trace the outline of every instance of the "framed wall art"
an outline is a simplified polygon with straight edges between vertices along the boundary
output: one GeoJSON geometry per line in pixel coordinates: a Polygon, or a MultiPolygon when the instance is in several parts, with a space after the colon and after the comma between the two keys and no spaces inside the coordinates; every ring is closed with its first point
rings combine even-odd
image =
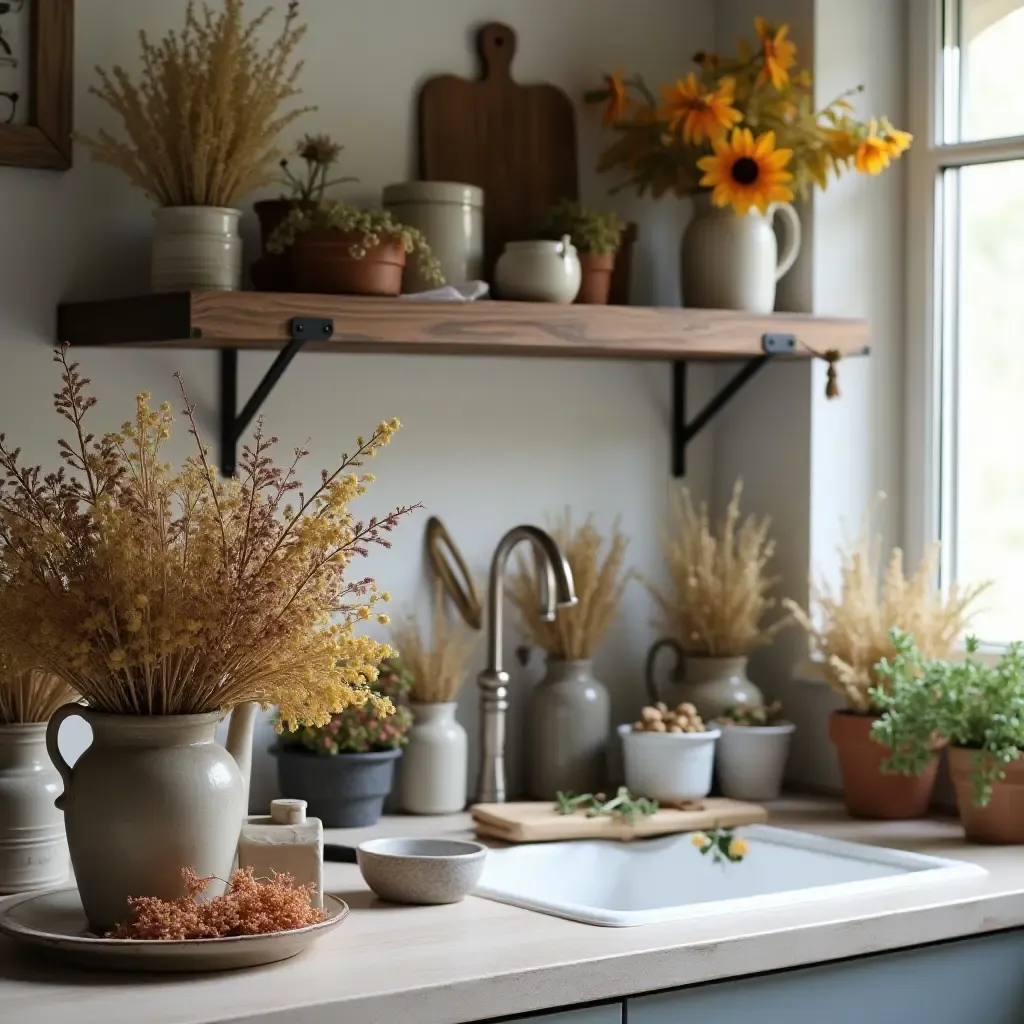
{"type": "Polygon", "coordinates": [[[0,165],[65,170],[72,163],[73,51],[74,0],[0,0],[0,165]]]}

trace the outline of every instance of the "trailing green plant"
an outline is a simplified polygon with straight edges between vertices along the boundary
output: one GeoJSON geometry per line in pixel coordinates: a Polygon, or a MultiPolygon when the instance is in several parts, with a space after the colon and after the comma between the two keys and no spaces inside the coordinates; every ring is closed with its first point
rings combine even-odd
{"type": "Polygon", "coordinates": [[[1015,762],[1024,752],[1024,645],[1012,643],[993,666],[976,657],[979,646],[977,638],[968,638],[964,660],[925,658],[909,635],[893,629],[892,640],[896,653],[891,659],[883,659],[875,669],[881,684],[872,692],[872,698],[884,713],[872,729],[872,737],[893,751],[881,769],[906,774],[919,774],[933,754],[936,741],[943,738],[954,746],[972,750],[973,801],[978,807],[988,804],[994,784],[1005,777],[1005,766],[1015,762]]]}
{"type": "Polygon", "coordinates": [[[283,157],[279,163],[283,183],[289,190],[289,198],[305,203],[323,201],[326,189],[335,185],[359,181],[353,176],[344,176],[328,179],[329,169],[338,162],[344,147],[325,134],[306,134],[299,141],[295,149],[296,154],[305,164],[304,170],[298,174],[291,170],[288,159],[283,157]]]}
{"type": "Polygon", "coordinates": [[[729,726],[750,727],[763,727],[777,725],[782,719],[782,706],[780,701],[775,701],[765,706],[756,706],[740,703],[728,707],[719,718],[720,722],[729,726]]]}
{"type": "Polygon", "coordinates": [[[633,797],[625,786],[620,786],[613,798],[607,799],[604,793],[575,795],[560,791],[556,793],[555,809],[557,813],[564,815],[572,815],[583,809],[587,818],[592,818],[606,816],[620,819],[631,826],[640,817],[654,816],[658,809],[658,801],[643,797],[633,797]]]}
{"type": "Polygon", "coordinates": [[[582,253],[605,254],[618,252],[626,224],[612,211],[598,211],[571,200],[560,200],[549,209],[538,225],[538,232],[543,238],[560,239],[566,235],[570,236],[575,247],[582,253]]]}
{"type": "Polygon", "coordinates": [[[413,679],[397,659],[391,659],[380,663],[378,679],[369,686],[373,692],[390,700],[395,709],[393,715],[383,712],[370,702],[360,707],[351,706],[333,715],[328,723],[322,726],[300,726],[294,730],[281,733],[279,741],[283,748],[301,748],[321,756],[397,749],[405,745],[412,718],[410,710],[398,702],[409,693],[413,679]]]}
{"type": "Polygon", "coordinates": [[[445,283],[440,265],[423,234],[418,230],[395,221],[389,212],[375,209],[364,210],[345,203],[324,200],[309,208],[294,207],[267,240],[267,251],[277,254],[282,253],[303,234],[315,231],[333,231],[354,237],[349,246],[349,254],[354,259],[362,259],[371,250],[386,240],[398,242],[407,254],[416,254],[421,274],[426,280],[439,285],[445,283]]]}

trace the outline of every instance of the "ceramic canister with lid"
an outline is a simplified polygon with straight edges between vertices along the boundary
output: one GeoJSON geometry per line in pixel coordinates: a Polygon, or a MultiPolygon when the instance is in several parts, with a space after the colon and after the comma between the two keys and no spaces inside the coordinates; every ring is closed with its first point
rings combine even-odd
{"type": "MultiPolygon", "coordinates": [[[[446,283],[456,285],[480,279],[482,275],[484,246],[483,231],[484,192],[479,187],[460,183],[424,181],[411,181],[386,186],[383,191],[383,206],[403,225],[417,229],[423,234],[440,264],[446,283]]],[[[422,278],[416,260],[409,260],[403,280],[403,292],[412,293],[427,290],[435,286],[422,278]]]]}

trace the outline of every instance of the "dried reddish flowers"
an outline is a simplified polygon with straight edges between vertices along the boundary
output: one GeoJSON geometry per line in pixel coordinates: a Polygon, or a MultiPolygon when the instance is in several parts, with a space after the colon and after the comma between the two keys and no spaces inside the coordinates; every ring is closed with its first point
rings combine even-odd
{"type": "Polygon", "coordinates": [[[196,899],[215,878],[199,876],[192,868],[182,868],[182,876],[189,894],[178,899],[169,901],[154,897],[137,897],[129,900],[131,918],[106,935],[111,938],[153,940],[178,940],[215,938],[273,933],[297,929],[320,923],[326,919],[327,911],[310,906],[314,885],[295,886],[292,875],[280,874],[268,880],[256,880],[251,867],[232,872],[226,893],[202,903],[196,899]]]}

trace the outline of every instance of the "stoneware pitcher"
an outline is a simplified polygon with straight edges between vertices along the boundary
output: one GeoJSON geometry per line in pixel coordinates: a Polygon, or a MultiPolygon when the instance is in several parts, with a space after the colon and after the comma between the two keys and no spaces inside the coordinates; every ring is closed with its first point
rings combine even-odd
{"type": "Polygon", "coordinates": [[[681,256],[682,296],[685,307],[734,310],[756,313],[769,313],[774,311],[776,284],[791,268],[799,255],[801,236],[799,217],[793,207],[785,203],[770,204],[765,215],[752,208],[746,215],[739,215],[730,207],[718,208],[702,195],[695,203],[695,211],[684,233],[681,256]],[[780,255],[772,222],[777,213],[787,221],[786,245],[780,255]]]}
{"type": "Polygon", "coordinates": [[[737,704],[745,704],[751,707],[763,707],[763,696],[760,690],[747,676],[747,656],[721,657],[699,656],[685,653],[680,644],[673,638],[662,638],[653,644],[648,654],[645,671],[646,688],[652,704],[662,700],[671,707],[682,702],[692,703],[703,720],[707,723],[721,716],[727,708],[737,704]],[[659,687],[655,673],[657,655],[664,647],[672,650],[676,657],[670,688],[663,691],[659,687]]]}
{"type": "MultiPolygon", "coordinates": [[[[215,742],[214,731],[223,714],[132,716],[99,712],[78,704],[66,704],[53,715],[46,729],[47,752],[63,778],[64,792],[54,803],[63,811],[71,860],[86,915],[94,932],[101,934],[127,918],[129,896],[154,896],[172,900],[185,894],[180,869],[191,866],[201,875],[226,879],[231,871],[246,805],[256,704],[240,705],[232,714],[227,750],[215,742]],[[69,716],[81,716],[92,729],[92,741],[73,767],[64,760],[56,744],[60,726],[69,716]]],[[[223,883],[213,882],[204,895],[209,898],[223,891],[223,883]]]]}

